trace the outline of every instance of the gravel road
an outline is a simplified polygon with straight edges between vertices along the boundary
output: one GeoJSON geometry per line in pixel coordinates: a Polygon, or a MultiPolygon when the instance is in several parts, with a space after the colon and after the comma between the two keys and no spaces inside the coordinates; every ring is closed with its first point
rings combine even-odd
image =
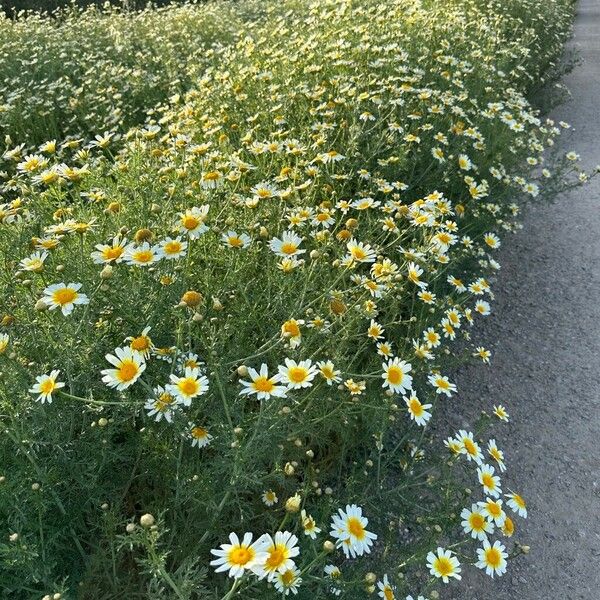
{"type": "MultiPolygon", "coordinates": [[[[532,548],[529,554],[510,562],[506,575],[494,581],[473,567],[468,567],[463,582],[440,590],[443,600],[600,600],[600,177],[588,185],[558,199],[554,205],[531,207],[524,216],[524,229],[506,241],[498,256],[502,267],[494,288],[498,292],[492,313],[476,337],[495,354],[488,369],[476,364],[461,370],[458,377],[460,399],[466,414],[479,404],[503,403],[510,412],[511,422],[503,428],[496,428],[498,445],[505,451],[509,466],[504,482],[528,500],[529,520],[516,519],[518,540],[532,548]]],[[[568,121],[574,129],[562,142],[564,149],[579,152],[588,170],[600,162],[600,0],[580,0],[573,42],[585,62],[564,79],[574,98],[551,116],[568,121]]]]}

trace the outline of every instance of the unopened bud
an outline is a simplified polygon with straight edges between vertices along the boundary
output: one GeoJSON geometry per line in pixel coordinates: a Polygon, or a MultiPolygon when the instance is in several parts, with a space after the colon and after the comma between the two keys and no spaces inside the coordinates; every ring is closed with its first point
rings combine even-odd
{"type": "Polygon", "coordinates": [[[326,540],[323,544],[323,549],[324,551],[329,553],[334,551],[335,550],[335,546],[334,543],[329,540],[326,540]]]}
{"type": "Polygon", "coordinates": [[[146,528],[150,528],[155,522],[154,516],[149,513],[145,513],[140,519],[140,523],[142,527],[146,528]]]}
{"type": "Polygon", "coordinates": [[[106,265],[102,270],[100,274],[101,279],[108,279],[112,277],[113,273],[113,267],[110,265],[106,265]]]}
{"type": "Polygon", "coordinates": [[[48,309],[49,308],[47,304],[45,303],[43,299],[41,299],[37,301],[35,305],[35,310],[38,311],[44,311],[48,309]]]}
{"type": "Polygon", "coordinates": [[[295,513],[300,510],[301,502],[301,497],[297,494],[287,499],[285,506],[285,510],[289,513],[295,513]]]}

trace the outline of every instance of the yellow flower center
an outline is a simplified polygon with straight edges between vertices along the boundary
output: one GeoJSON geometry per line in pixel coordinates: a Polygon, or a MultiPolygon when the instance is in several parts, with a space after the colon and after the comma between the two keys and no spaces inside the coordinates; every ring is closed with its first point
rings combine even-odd
{"type": "Polygon", "coordinates": [[[485,551],[486,563],[493,568],[496,569],[501,565],[502,557],[500,552],[496,547],[491,547],[485,551]]]}
{"type": "Polygon", "coordinates": [[[362,260],[366,258],[367,254],[362,248],[358,246],[354,246],[351,250],[351,254],[355,260],[362,260]]]}
{"type": "Polygon", "coordinates": [[[275,386],[273,382],[268,378],[264,376],[259,376],[253,383],[253,388],[259,392],[264,392],[268,393],[272,392],[275,386]]]}
{"type": "Polygon", "coordinates": [[[190,396],[198,393],[199,386],[197,380],[190,378],[184,378],[177,383],[178,387],[181,392],[186,395],[190,396]]]}
{"type": "Polygon", "coordinates": [[[135,260],[140,263],[147,263],[152,261],[153,255],[152,251],[148,250],[142,250],[135,252],[134,257],[135,260]]]}
{"type": "Polygon", "coordinates": [[[383,590],[383,598],[386,600],[394,600],[395,598],[393,591],[389,586],[385,586],[383,590]]]}
{"type": "Polygon", "coordinates": [[[245,565],[253,559],[255,555],[254,550],[249,547],[236,546],[229,551],[228,556],[228,560],[230,564],[241,566],[245,565]]]}
{"type": "Polygon", "coordinates": [[[299,335],[300,331],[299,327],[297,323],[293,321],[287,321],[283,326],[283,332],[290,335],[290,337],[295,337],[299,335]]]}
{"type": "Polygon", "coordinates": [[[104,250],[103,255],[106,260],[113,260],[117,259],[122,255],[124,251],[123,247],[119,246],[115,246],[113,247],[109,247],[104,250]]]}
{"type": "Polygon", "coordinates": [[[176,241],[170,241],[165,244],[164,249],[165,253],[170,254],[175,254],[179,253],[182,249],[182,245],[180,242],[176,241]]]}
{"type": "Polygon", "coordinates": [[[228,238],[228,242],[230,246],[239,248],[243,246],[243,242],[240,238],[235,236],[232,236],[228,238]]]}
{"type": "Polygon", "coordinates": [[[191,431],[191,435],[196,439],[202,439],[206,438],[208,434],[207,430],[201,427],[194,427],[191,431]]]}
{"type": "Polygon", "coordinates": [[[421,403],[418,399],[414,398],[412,398],[409,405],[410,407],[411,412],[417,417],[419,417],[424,413],[424,409],[421,403]]]}
{"type": "Polygon", "coordinates": [[[485,518],[479,513],[474,513],[470,515],[469,520],[472,529],[479,531],[483,529],[485,524],[485,518]]]}
{"type": "Polygon", "coordinates": [[[133,349],[140,352],[144,352],[150,348],[150,339],[146,336],[140,336],[131,341],[130,347],[133,349]]]}
{"type": "Polygon", "coordinates": [[[360,520],[356,517],[350,517],[347,522],[347,527],[349,532],[355,537],[360,540],[365,539],[365,530],[360,520]]]}
{"type": "Polygon", "coordinates": [[[292,242],[286,242],[282,244],[281,248],[281,252],[284,254],[289,255],[293,255],[297,250],[297,245],[292,242]]]}
{"type": "Polygon", "coordinates": [[[463,444],[468,454],[473,455],[477,454],[476,448],[474,443],[470,438],[466,438],[463,440],[463,444]]]}
{"type": "Polygon", "coordinates": [[[196,228],[200,223],[200,220],[195,217],[191,215],[187,215],[183,218],[182,223],[184,228],[188,230],[192,230],[196,228]]]}
{"type": "Polygon", "coordinates": [[[121,364],[117,372],[117,378],[122,382],[128,382],[135,378],[138,373],[139,369],[138,365],[134,361],[130,360],[124,360],[121,364]]]}
{"type": "Polygon", "coordinates": [[[496,503],[494,502],[490,502],[492,503],[488,503],[487,508],[489,513],[495,518],[499,517],[501,514],[502,510],[500,506],[496,503]]]}
{"type": "Polygon", "coordinates": [[[294,581],[295,580],[295,576],[293,571],[291,570],[286,570],[280,577],[281,581],[284,585],[289,587],[294,581]]]}
{"type": "Polygon", "coordinates": [[[454,568],[451,562],[448,558],[444,557],[438,557],[435,561],[434,566],[435,570],[443,577],[446,577],[450,575],[454,572],[454,568]]]}
{"type": "Polygon", "coordinates": [[[55,388],[55,382],[52,378],[48,378],[40,384],[40,392],[43,394],[50,394],[55,388]]]}
{"type": "Polygon", "coordinates": [[[493,476],[488,473],[484,473],[482,476],[482,482],[484,486],[488,488],[493,489],[496,487],[495,482],[493,478],[493,476]]]}
{"type": "Polygon", "coordinates": [[[53,292],[53,299],[56,304],[63,306],[72,303],[78,296],[77,292],[71,288],[66,287],[57,290],[53,292]]]}
{"type": "Polygon", "coordinates": [[[269,555],[265,563],[266,568],[269,570],[276,570],[284,563],[288,556],[288,552],[286,546],[280,544],[273,547],[269,550],[269,555]]]}
{"type": "Polygon", "coordinates": [[[300,383],[306,380],[308,373],[307,369],[300,367],[291,367],[288,371],[288,376],[291,382],[296,383],[300,383]]]}
{"type": "Polygon", "coordinates": [[[399,384],[402,382],[404,374],[401,368],[397,366],[391,366],[388,370],[387,377],[389,382],[395,385],[399,384]]]}

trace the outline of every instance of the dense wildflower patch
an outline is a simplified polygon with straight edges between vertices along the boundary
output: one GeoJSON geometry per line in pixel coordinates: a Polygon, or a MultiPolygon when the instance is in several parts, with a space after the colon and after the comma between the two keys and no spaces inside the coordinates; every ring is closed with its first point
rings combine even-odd
{"type": "Polygon", "coordinates": [[[226,1],[218,3],[188,4],[178,7],[146,9],[132,14],[117,7],[64,8],[55,12],[52,18],[26,13],[14,19],[0,13],[0,132],[26,148],[55,139],[65,142],[67,138],[91,138],[109,131],[123,131],[144,120],[147,111],[155,110],[169,98],[187,90],[206,64],[216,61],[221,48],[235,41],[245,18],[258,19],[262,11],[258,3],[232,4],[226,1]]]}
{"type": "Polygon", "coordinates": [[[541,118],[526,96],[555,65],[571,24],[570,2],[363,0],[289,1],[265,6],[260,20],[249,19],[214,61],[203,63],[190,90],[165,104],[116,142],[111,130],[92,139],[45,144],[30,153],[19,145],[6,148],[0,217],[0,402],[2,469],[0,515],[4,537],[0,547],[7,589],[23,598],[62,592],[66,597],[297,598],[421,598],[476,567],[500,577],[522,548],[514,541],[527,511],[525,500],[511,489],[510,459],[501,448],[509,416],[502,399],[485,399],[473,409],[472,429],[446,433],[443,417],[462,399],[452,369],[467,358],[489,363],[492,353],[471,339],[474,324],[491,312],[496,249],[517,225],[520,203],[586,180],[575,155],[552,155],[563,125],[541,118]]]}

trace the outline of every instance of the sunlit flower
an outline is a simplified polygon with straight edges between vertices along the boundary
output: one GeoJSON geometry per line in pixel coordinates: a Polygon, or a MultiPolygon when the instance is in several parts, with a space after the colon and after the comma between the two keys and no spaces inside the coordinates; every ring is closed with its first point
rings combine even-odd
{"type": "Polygon", "coordinates": [[[451,551],[438,547],[436,553],[430,551],[427,556],[427,566],[429,569],[431,574],[437,578],[441,578],[444,583],[448,583],[450,578],[461,579],[460,573],[461,569],[460,564],[458,560],[451,551]]]}
{"type": "Polygon", "coordinates": [[[248,368],[248,373],[252,381],[241,381],[241,384],[244,386],[240,393],[242,395],[246,395],[255,394],[259,400],[267,400],[272,397],[285,397],[287,391],[286,387],[278,384],[281,380],[281,376],[278,374],[269,377],[267,365],[263,363],[259,372],[252,368],[248,368]]]}
{"type": "Polygon", "coordinates": [[[59,308],[63,315],[67,316],[71,314],[76,306],[81,305],[89,304],[89,299],[86,295],[79,292],[82,286],[80,283],[59,283],[48,286],[43,290],[44,295],[42,299],[45,304],[52,310],[59,308]]]}
{"type": "Polygon", "coordinates": [[[174,374],[170,374],[170,382],[165,388],[176,397],[179,402],[186,406],[190,406],[193,399],[208,392],[209,383],[207,377],[201,374],[198,368],[194,368],[186,367],[183,376],[178,376],[174,374]]]}
{"type": "Polygon", "coordinates": [[[333,514],[330,535],[337,540],[347,557],[352,557],[361,556],[365,553],[370,553],[373,541],[377,539],[377,535],[371,532],[367,531],[368,519],[362,515],[362,509],[354,504],[352,505],[347,505],[345,511],[338,509],[338,514],[333,514]]]}
{"type": "Polygon", "coordinates": [[[28,392],[32,394],[37,394],[36,400],[42,403],[46,402],[51,403],[52,401],[52,396],[53,392],[64,387],[66,383],[57,381],[60,371],[58,370],[54,370],[48,375],[36,376],[36,382],[28,392]]]}
{"type": "Polygon", "coordinates": [[[221,572],[228,571],[229,576],[235,578],[239,578],[243,576],[245,571],[260,572],[259,564],[267,558],[267,554],[265,550],[268,541],[261,537],[252,544],[253,533],[245,533],[241,542],[236,533],[231,533],[229,537],[230,544],[222,544],[219,549],[211,549],[211,553],[218,558],[211,561],[210,565],[215,567],[216,572],[221,572]]]}
{"type": "Polygon", "coordinates": [[[146,368],[146,364],[142,355],[129,347],[115,348],[115,355],[107,354],[105,359],[115,367],[114,369],[105,369],[100,373],[103,375],[102,380],[105,384],[120,391],[124,390],[136,382],[146,368]]]}
{"type": "Polygon", "coordinates": [[[506,572],[508,555],[505,551],[505,547],[499,541],[495,541],[491,546],[488,540],[483,540],[483,548],[477,549],[477,555],[478,561],[476,564],[477,567],[486,571],[492,578],[496,575],[501,576],[506,572]]]}

